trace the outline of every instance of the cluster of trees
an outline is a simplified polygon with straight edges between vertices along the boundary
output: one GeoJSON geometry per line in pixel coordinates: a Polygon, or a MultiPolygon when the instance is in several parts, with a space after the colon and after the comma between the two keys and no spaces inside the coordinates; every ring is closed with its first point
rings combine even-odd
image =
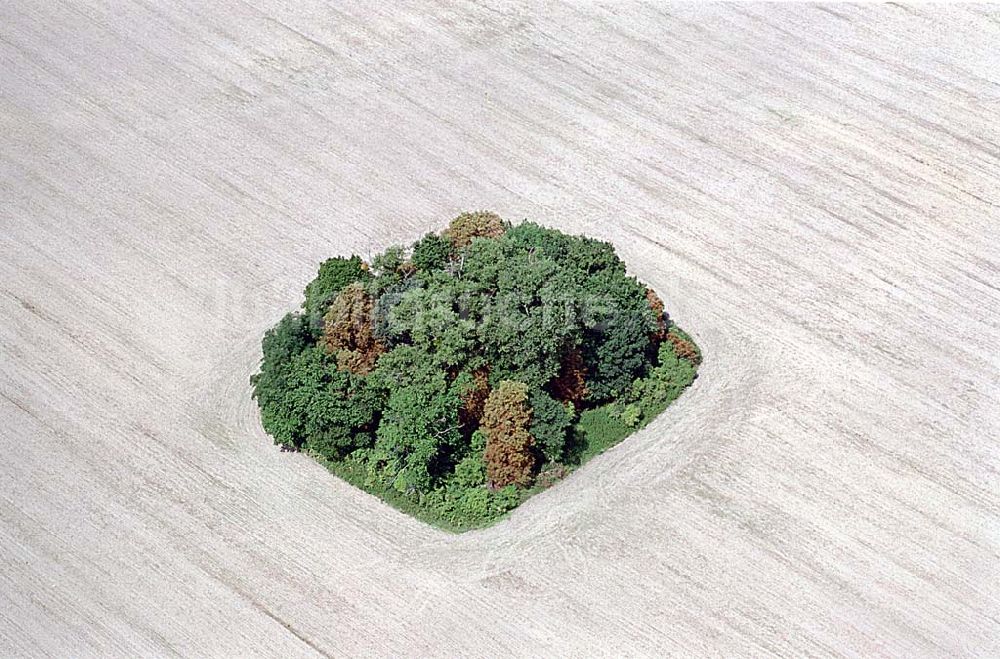
{"type": "Polygon", "coordinates": [[[348,480],[424,518],[454,528],[467,528],[496,519],[540,486],[549,484],[580,462],[653,418],[693,380],[701,355],[691,339],[670,322],[657,295],[630,276],[609,243],[563,233],[528,222],[513,227],[491,212],[459,215],[442,234],[428,234],[408,248],[394,247],[373,258],[370,266],[357,257],[328,259],[306,289],[302,311],[287,315],[265,335],[260,372],[251,378],[264,427],[285,449],[309,451],[348,480]]]}

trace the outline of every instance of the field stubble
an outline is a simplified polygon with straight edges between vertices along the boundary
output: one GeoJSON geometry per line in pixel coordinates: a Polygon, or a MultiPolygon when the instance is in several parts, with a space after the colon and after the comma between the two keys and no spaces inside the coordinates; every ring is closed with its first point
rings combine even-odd
{"type": "Polygon", "coordinates": [[[994,8],[799,6],[423,6],[378,9],[362,4],[40,4],[15,1],[0,6],[0,441],[0,654],[388,655],[720,654],[1000,655],[1000,453],[1000,247],[999,16],[994,8]],[[694,386],[652,424],[488,529],[453,537],[426,526],[335,479],[305,456],[278,453],[261,430],[248,389],[263,332],[285,312],[321,259],[333,253],[366,255],[422,234],[456,212],[476,206],[611,240],[635,274],[655,288],[707,356],[694,386]]]}

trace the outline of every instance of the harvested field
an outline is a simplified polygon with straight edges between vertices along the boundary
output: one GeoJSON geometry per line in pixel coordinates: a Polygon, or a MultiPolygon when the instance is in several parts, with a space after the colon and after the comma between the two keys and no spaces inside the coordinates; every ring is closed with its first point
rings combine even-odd
{"type": "Polygon", "coordinates": [[[33,2],[0,2],[0,489],[0,654],[9,656],[160,655],[785,655],[998,656],[1000,645],[1000,12],[996,6],[543,5],[454,6],[438,2],[377,9],[371,3],[33,2]],[[339,481],[305,456],[278,452],[261,430],[247,381],[259,357],[259,338],[297,299],[320,259],[410,240],[473,207],[608,239],[706,352],[698,381],[661,418],[490,529],[454,536],[432,529],[339,481]]]}

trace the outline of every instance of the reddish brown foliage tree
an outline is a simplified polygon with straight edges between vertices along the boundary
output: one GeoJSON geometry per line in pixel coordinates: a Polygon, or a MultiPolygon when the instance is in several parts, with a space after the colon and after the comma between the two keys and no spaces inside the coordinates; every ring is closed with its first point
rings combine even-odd
{"type": "Polygon", "coordinates": [[[456,248],[464,247],[470,244],[473,238],[480,237],[495,238],[504,234],[505,230],[502,218],[494,213],[486,211],[479,211],[470,213],[463,213],[451,221],[448,229],[444,232],[444,236],[449,239],[456,248]]]}
{"type": "Polygon", "coordinates": [[[483,414],[485,404],[490,392],[488,377],[489,369],[483,368],[473,372],[474,385],[462,395],[462,406],[459,413],[462,425],[471,430],[478,424],[483,414]]]}
{"type": "Polygon", "coordinates": [[[533,450],[534,440],[528,429],[531,421],[531,409],[528,402],[527,385],[517,382],[503,381],[491,392],[485,403],[480,425],[487,438],[484,460],[487,471],[487,477],[492,487],[498,488],[512,484],[523,486],[530,483],[536,464],[536,456],[533,450]]]}
{"type": "Polygon", "coordinates": [[[586,383],[585,385],[586,369],[582,354],[578,347],[574,347],[565,353],[558,375],[551,381],[551,391],[556,398],[564,402],[571,402],[576,405],[583,400],[587,393],[586,383]]]}
{"type": "Polygon", "coordinates": [[[686,360],[696,366],[701,363],[701,356],[693,343],[673,332],[669,332],[665,337],[672,345],[674,351],[678,358],[686,360]]]}
{"type": "Polygon", "coordinates": [[[374,333],[373,313],[374,301],[361,283],[354,283],[344,288],[331,305],[324,317],[324,332],[321,341],[325,348],[337,357],[338,368],[360,374],[366,374],[373,369],[379,355],[386,351],[384,346],[376,340],[374,333]]]}
{"type": "Polygon", "coordinates": [[[651,336],[652,340],[659,342],[667,337],[668,329],[668,325],[664,313],[664,304],[652,288],[647,288],[646,293],[647,302],[655,314],[658,330],[651,336]]]}
{"type": "Polygon", "coordinates": [[[366,374],[371,372],[374,368],[378,356],[381,352],[367,352],[359,350],[350,350],[342,349],[336,352],[336,358],[338,369],[344,371],[348,371],[357,374],[366,374]]]}

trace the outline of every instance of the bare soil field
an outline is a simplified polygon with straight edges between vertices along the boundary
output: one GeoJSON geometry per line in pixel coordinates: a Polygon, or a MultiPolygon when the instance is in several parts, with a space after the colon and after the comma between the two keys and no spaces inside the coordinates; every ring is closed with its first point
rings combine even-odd
{"type": "Polygon", "coordinates": [[[15,1],[0,2],[0,642],[5,656],[172,655],[368,656],[695,655],[998,656],[1000,639],[1000,8],[989,6],[538,5],[417,3],[392,9],[369,3],[15,1]],[[322,257],[373,253],[436,228],[462,210],[479,208],[611,240],[636,275],[653,286],[706,353],[698,381],[664,416],[490,529],[455,536],[437,531],[342,483],[305,456],[279,453],[261,429],[247,381],[259,358],[259,337],[294,304],[322,257]]]}

